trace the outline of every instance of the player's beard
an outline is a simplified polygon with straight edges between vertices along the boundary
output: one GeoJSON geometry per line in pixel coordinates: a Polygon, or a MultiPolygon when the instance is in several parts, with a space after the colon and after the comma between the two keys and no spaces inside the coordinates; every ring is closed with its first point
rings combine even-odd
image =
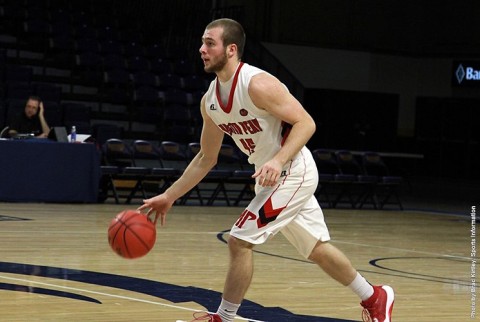
{"type": "Polygon", "coordinates": [[[213,63],[211,59],[210,61],[211,65],[207,67],[206,65],[204,68],[204,70],[209,73],[215,73],[221,71],[228,62],[227,54],[225,52],[224,55],[220,57],[219,57],[218,61],[214,62],[213,63]]]}

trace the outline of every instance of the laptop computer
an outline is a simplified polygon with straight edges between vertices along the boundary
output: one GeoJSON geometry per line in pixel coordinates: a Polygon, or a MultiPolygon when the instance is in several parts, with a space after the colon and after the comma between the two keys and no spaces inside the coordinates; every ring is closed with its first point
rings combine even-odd
{"type": "Polygon", "coordinates": [[[66,128],[64,127],[52,127],[50,131],[48,137],[50,139],[59,142],[68,142],[68,138],[66,128]]]}

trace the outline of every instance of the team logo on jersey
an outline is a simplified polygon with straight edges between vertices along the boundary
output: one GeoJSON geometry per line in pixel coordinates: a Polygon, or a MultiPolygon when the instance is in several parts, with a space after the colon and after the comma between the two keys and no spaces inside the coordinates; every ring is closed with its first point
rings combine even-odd
{"type": "Polygon", "coordinates": [[[216,108],[214,104],[211,104],[209,108],[211,110],[216,110],[216,108]]]}
{"type": "Polygon", "coordinates": [[[248,111],[247,110],[242,108],[241,110],[240,108],[240,112],[239,112],[241,116],[247,116],[248,115],[248,111]]]}

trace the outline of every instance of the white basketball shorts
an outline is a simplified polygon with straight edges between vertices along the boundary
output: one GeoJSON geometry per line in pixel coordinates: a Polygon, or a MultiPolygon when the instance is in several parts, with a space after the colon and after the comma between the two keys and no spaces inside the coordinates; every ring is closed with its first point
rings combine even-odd
{"type": "Polygon", "coordinates": [[[256,195],[230,230],[230,235],[253,244],[261,244],[280,231],[299,252],[305,258],[309,257],[318,240],[324,242],[330,240],[329,232],[325,222],[323,213],[314,195],[318,182],[318,174],[316,166],[310,151],[305,147],[299,152],[295,158],[286,165],[277,186],[271,187],[263,187],[257,184],[255,188],[256,195]]]}

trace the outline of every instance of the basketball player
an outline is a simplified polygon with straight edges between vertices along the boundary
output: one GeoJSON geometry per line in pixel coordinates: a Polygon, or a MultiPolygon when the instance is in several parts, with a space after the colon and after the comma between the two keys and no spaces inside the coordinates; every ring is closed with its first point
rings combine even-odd
{"type": "Polygon", "coordinates": [[[195,321],[232,322],[252,280],[253,270],[253,247],[263,243],[280,231],[296,248],[300,254],[319,265],[326,273],[358,295],[362,302],[364,321],[390,322],[394,299],[393,289],[388,286],[372,286],[352,266],[350,262],[342,252],[329,243],[330,237],[321,208],[314,196],[318,181],[318,174],[312,155],[305,145],[315,131],[315,122],[279,80],[266,72],[241,62],[245,41],[245,36],[242,26],[234,20],[220,19],[210,23],[204,32],[200,52],[205,71],[215,73],[216,77],[201,101],[201,111],[203,118],[203,127],[201,137],[201,149],[178,180],[162,194],[146,200],[139,210],[148,209],[147,215],[154,213],[160,217],[161,226],[165,224],[166,214],[175,201],[198,184],[215,164],[225,133],[231,136],[241,150],[249,156],[249,162],[255,165],[256,195],[232,227],[228,242],[230,262],[221,303],[216,313],[195,314],[195,321]]]}

